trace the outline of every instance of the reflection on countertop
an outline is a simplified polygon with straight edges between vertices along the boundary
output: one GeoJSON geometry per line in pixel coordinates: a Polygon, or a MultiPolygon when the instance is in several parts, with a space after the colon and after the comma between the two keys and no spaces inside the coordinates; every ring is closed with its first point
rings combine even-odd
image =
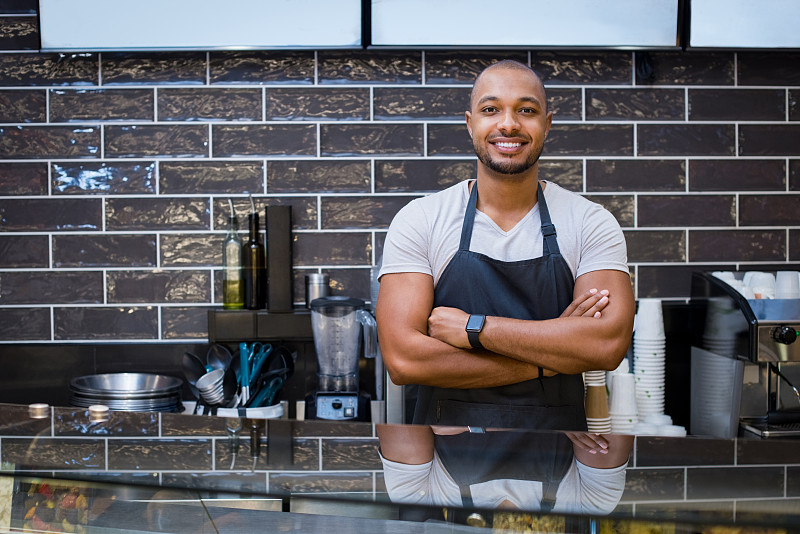
{"type": "MultiPolygon", "coordinates": [[[[241,529],[246,515],[279,514],[269,521],[287,521],[285,516],[299,514],[296,526],[311,521],[304,513],[369,521],[393,520],[395,531],[414,531],[422,526],[468,518],[474,512],[496,528],[531,529],[536,518],[567,518],[564,529],[581,531],[581,521],[671,521],[800,528],[800,448],[797,440],[773,440],[604,435],[609,454],[589,453],[588,435],[465,428],[426,427],[345,422],[254,419],[147,412],[90,413],[87,408],[45,407],[40,415],[26,405],[0,405],[0,477],[14,495],[11,518],[23,522],[36,500],[45,502],[40,483],[48,482],[51,494],[61,492],[60,503],[70,488],[84,488],[87,500],[87,524],[100,528],[111,514],[143,518],[159,515],[153,510],[180,507],[183,519],[196,513],[207,519],[217,514],[241,529]],[[102,495],[114,502],[103,514],[88,512],[103,505],[102,495]]],[[[184,530],[166,525],[161,518],[161,525],[144,525],[143,520],[130,527],[145,531],[198,532],[215,530],[184,530]]],[[[381,532],[390,527],[369,524],[348,528],[381,532]]],[[[221,527],[213,520],[216,531],[238,531],[221,527]]],[[[255,520],[263,531],[265,517],[255,520]]]]}

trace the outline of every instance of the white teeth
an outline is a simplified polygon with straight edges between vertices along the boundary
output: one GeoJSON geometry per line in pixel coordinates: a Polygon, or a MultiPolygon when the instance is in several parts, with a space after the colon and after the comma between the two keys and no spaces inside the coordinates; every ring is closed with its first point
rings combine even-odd
{"type": "Polygon", "coordinates": [[[501,142],[497,142],[496,145],[503,148],[515,148],[521,146],[521,143],[501,142]]]}

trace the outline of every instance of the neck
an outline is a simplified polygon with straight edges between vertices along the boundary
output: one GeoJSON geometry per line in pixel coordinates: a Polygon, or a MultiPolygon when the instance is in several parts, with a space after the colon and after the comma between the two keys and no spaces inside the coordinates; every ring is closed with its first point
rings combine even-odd
{"type": "Polygon", "coordinates": [[[484,168],[480,168],[477,176],[478,198],[477,209],[486,214],[505,231],[509,230],[531,210],[538,201],[537,187],[538,183],[538,164],[524,174],[516,175],[508,175],[498,174],[484,168]]]}

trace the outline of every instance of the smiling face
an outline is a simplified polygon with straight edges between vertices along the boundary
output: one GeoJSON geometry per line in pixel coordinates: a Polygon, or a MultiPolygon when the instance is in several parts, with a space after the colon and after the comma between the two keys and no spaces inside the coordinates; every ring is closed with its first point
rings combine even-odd
{"type": "Polygon", "coordinates": [[[541,82],[535,74],[524,66],[511,66],[499,64],[486,69],[478,78],[473,88],[470,109],[466,114],[467,126],[473,141],[474,149],[479,160],[488,170],[504,175],[519,175],[530,171],[535,172],[552,119],[552,113],[547,112],[545,91],[541,82]]]}

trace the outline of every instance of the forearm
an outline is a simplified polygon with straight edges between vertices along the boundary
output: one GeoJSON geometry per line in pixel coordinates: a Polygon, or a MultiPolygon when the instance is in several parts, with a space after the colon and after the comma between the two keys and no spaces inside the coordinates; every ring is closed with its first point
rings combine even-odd
{"type": "Polygon", "coordinates": [[[497,317],[487,317],[480,339],[485,348],[512,359],[538,366],[560,373],[575,374],[590,370],[612,370],[616,368],[626,353],[629,344],[630,336],[620,335],[619,327],[603,318],[573,317],[565,317],[542,321],[526,321],[497,317]]]}
{"type": "Polygon", "coordinates": [[[418,332],[409,332],[400,336],[402,341],[393,343],[386,341],[386,336],[381,336],[381,349],[386,368],[393,382],[399,385],[408,384],[417,384],[448,388],[469,388],[501,386],[516,383],[538,377],[538,367],[520,360],[503,356],[486,351],[465,350],[457,348],[418,332]]]}

